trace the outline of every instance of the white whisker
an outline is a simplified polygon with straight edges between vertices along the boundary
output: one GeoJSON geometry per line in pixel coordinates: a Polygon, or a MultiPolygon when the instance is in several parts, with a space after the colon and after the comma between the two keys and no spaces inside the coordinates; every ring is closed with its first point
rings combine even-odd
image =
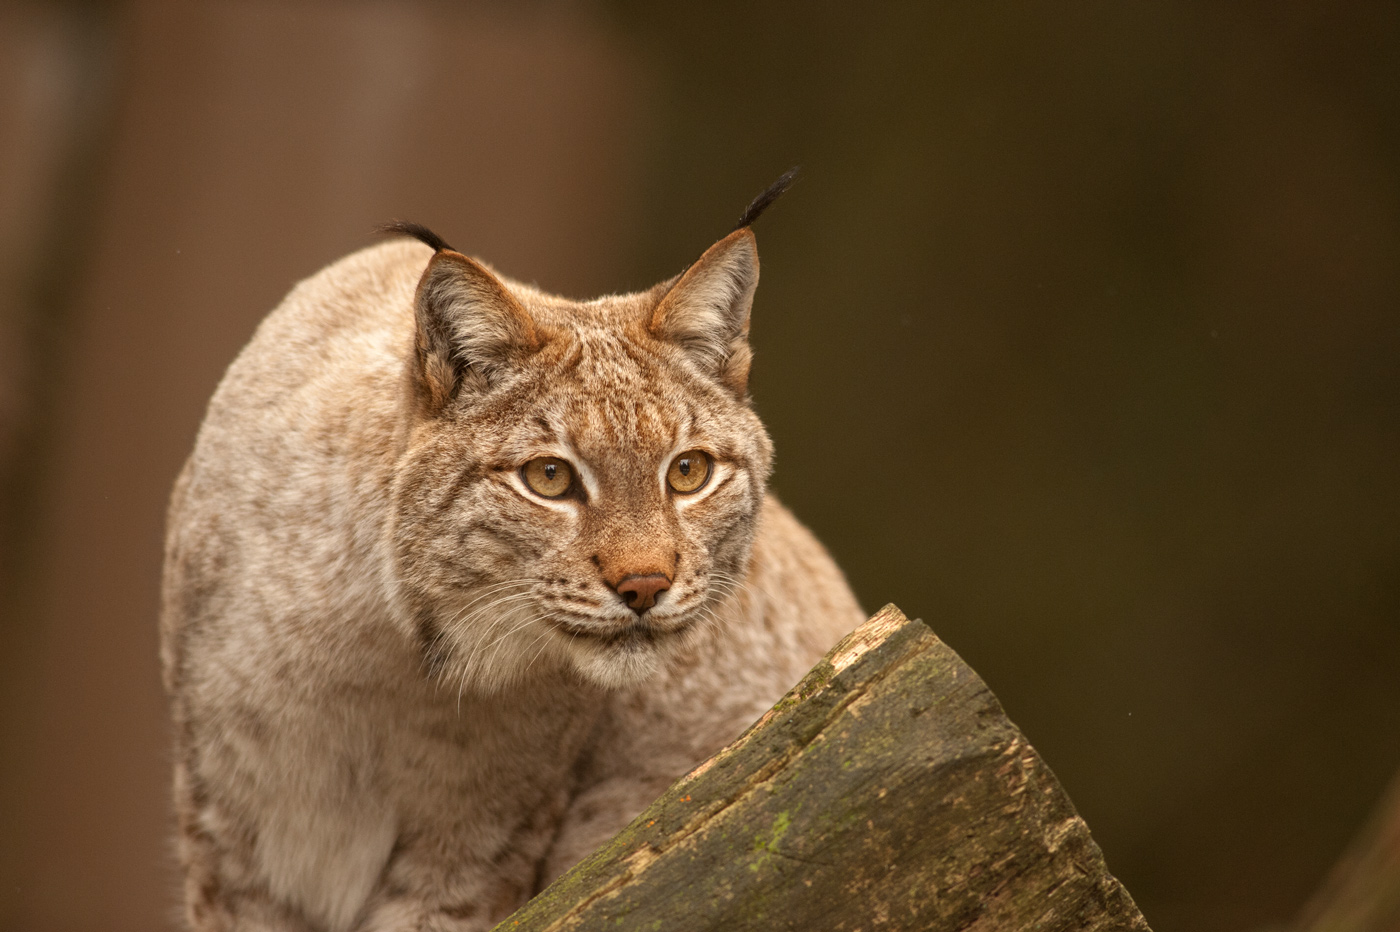
{"type": "Polygon", "coordinates": [[[547,623],[543,625],[540,633],[536,638],[526,649],[527,651],[538,643],[539,647],[524,668],[521,675],[523,679],[525,675],[527,675],[534,663],[542,654],[549,645],[548,638],[551,633],[551,630],[547,623]]]}

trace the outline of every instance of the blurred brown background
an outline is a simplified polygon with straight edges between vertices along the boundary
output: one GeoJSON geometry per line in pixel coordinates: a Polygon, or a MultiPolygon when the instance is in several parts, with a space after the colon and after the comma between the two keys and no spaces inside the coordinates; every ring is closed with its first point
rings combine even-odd
{"type": "Polygon", "coordinates": [[[1400,761],[1400,7],[1392,2],[909,4],[292,2],[13,3],[0,7],[0,614],[0,929],[130,930],[168,927],[173,885],[168,856],[164,714],[156,658],[155,613],[164,499],[222,369],[292,282],[371,240],[371,224],[399,216],[421,221],[510,274],[576,297],[639,287],[676,272],[730,226],[750,197],[794,162],[805,176],[757,228],[765,267],[755,314],[755,399],[779,447],[776,489],[832,548],[870,610],[889,600],[926,620],[985,677],[1058,774],[1157,932],[1248,930],[1287,921],[1336,858],[1400,761]]]}

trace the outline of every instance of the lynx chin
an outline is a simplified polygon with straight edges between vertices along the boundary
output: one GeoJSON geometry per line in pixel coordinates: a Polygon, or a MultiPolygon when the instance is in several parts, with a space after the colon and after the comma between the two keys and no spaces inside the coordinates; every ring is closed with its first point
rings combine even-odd
{"type": "Polygon", "coordinates": [[[818,542],[765,490],[773,451],[748,396],[750,311],[760,268],[751,223],[786,184],[787,176],[752,204],[739,225],[678,276],[643,292],[573,302],[506,278],[413,223],[389,225],[396,238],[345,258],[299,284],[261,325],[219,385],[169,505],[160,646],[174,724],[174,790],[187,922],[195,930],[362,932],[487,929],[617,831],[672,782],[738,735],[862,617],[842,575],[818,542]]]}

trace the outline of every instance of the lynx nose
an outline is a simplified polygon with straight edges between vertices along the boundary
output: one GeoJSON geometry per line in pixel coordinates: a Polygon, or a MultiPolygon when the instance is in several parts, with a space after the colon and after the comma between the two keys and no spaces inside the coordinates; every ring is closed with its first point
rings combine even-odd
{"type": "Polygon", "coordinates": [[[672,581],[666,575],[657,573],[646,575],[628,575],[618,582],[615,588],[631,609],[639,615],[655,604],[656,596],[670,587],[672,581]]]}

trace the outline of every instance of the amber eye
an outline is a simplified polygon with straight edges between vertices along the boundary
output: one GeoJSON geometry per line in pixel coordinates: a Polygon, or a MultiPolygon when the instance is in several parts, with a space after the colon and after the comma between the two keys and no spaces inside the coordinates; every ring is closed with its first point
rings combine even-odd
{"type": "Polygon", "coordinates": [[[704,486],[711,472],[711,461],[707,454],[699,450],[690,450],[681,454],[674,459],[667,473],[667,480],[672,489],[681,493],[692,493],[704,486]]]}
{"type": "Polygon", "coordinates": [[[533,491],[546,498],[557,498],[569,491],[573,483],[573,470],[566,461],[553,457],[539,457],[526,463],[521,470],[524,480],[533,491]]]}

